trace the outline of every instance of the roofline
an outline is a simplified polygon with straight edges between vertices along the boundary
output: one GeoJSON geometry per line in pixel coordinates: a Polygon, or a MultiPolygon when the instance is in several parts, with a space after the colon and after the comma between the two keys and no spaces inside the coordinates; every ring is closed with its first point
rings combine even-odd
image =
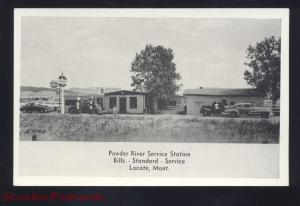
{"type": "Polygon", "coordinates": [[[266,95],[262,94],[256,94],[250,95],[252,94],[247,95],[243,94],[244,95],[231,94],[233,95],[227,94],[222,95],[218,94],[214,95],[216,94],[182,94],[185,96],[229,96],[244,97],[250,97],[248,96],[253,97],[251,96],[258,97],[265,97],[268,95],[264,94],[266,95]]]}
{"type": "Polygon", "coordinates": [[[107,92],[109,93],[104,93],[105,96],[108,95],[119,92],[130,92],[135,93],[139,95],[145,95],[148,93],[139,91],[124,90],[117,90],[119,91],[107,92]]]}

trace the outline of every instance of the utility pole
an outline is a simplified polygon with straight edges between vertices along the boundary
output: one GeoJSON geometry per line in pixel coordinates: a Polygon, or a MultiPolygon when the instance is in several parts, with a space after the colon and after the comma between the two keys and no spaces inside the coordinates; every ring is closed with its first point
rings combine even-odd
{"type": "Polygon", "coordinates": [[[50,83],[50,87],[54,89],[58,89],[59,100],[58,105],[59,103],[59,109],[60,107],[60,88],[57,81],[56,80],[52,80],[50,83]]]}
{"type": "Polygon", "coordinates": [[[63,73],[59,76],[58,81],[59,88],[61,89],[60,95],[61,93],[61,105],[60,103],[61,107],[61,114],[64,114],[65,113],[64,109],[65,107],[64,92],[64,87],[65,87],[67,83],[67,79],[64,75],[63,73]]]}

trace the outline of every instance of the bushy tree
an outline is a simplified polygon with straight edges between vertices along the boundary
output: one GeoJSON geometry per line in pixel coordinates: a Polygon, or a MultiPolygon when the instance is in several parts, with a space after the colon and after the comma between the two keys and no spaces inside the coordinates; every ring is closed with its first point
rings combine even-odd
{"type": "Polygon", "coordinates": [[[151,44],[147,44],[144,50],[142,50],[138,55],[137,53],[135,58],[131,64],[132,80],[131,86],[134,87],[134,90],[148,92],[151,108],[153,101],[157,103],[165,100],[169,97],[175,95],[176,91],[178,91],[181,85],[179,85],[177,81],[181,78],[179,73],[176,73],[176,66],[174,62],[174,54],[173,50],[169,48],[167,49],[160,45],[158,46],[152,46],[151,44]]]}
{"type": "Polygon", "coordinates": [[[255,44],[255,46],[250,45],[246,51],[247,55],[246,57],[250,62],[244,63],[252,69],[250,70],[245,70],[244,77],[248,84],[255,87],[263,92],[270,93],[274,104],[280,94],[280,66],[281,44],[281,38],[277,39],[273,36],[269,37],[271,38],[266,38],[262,41],[255,44]]]}

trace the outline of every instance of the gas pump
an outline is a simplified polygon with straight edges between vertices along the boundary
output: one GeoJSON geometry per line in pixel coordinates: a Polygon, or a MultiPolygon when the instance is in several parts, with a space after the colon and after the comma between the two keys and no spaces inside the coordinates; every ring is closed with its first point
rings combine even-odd
{"type": "Polygon", "coordinates": [[[77,97],[76,108],[79,114],[80,112],[81,114],[80,107],[80,97],[77,97]]]}

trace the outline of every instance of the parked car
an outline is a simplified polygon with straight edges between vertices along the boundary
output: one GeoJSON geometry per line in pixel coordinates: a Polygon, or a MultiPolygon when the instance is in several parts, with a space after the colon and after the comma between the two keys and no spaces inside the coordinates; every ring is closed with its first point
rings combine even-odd
{"type": "Polygon", "coordinates": [[[273,106],[272,108],[272,112],[274,116],[280,116],[280,107],[276,106],[273,106]]]}
{"type": "Polygon", "coordinates": [[[221,116],[225,109],[225,105],[226,106],[222,101],[215,101],[211,104],[213,105],[203,105],[200,109],[200,113],[204,115],[202,116],[221,116]]]}
{"type": "Polygon", "coordinates": [[[20,111],[24,113],[47,113],[51,111],[49,106],[44,105],[35,103],[29,103],[25,105],[20,108],[20,111]]]}
{"type": "Polygon", "coordinates": [[[50,108],[50,111],[57,111],[59,107],[59,104],[55,102],[49,102],[41,104],[47,106],[50,108]]]}
{"type": "Polygon", "coordinates": [[[270,115],[272,111],[271,108],[261,107],[257,107],[252,103],[238,103],[236,104],[231,106],[225,107],[225,109],[223,113],[224,116],[237,117],[239,117],[243,115],[248,116],[259,116],[263,118],[268,118],[270,115]]]}
{"type": "Polygon", "coordinates": [[[273,106],[272,104],[272,111],[274,116],[280,116],[280,100],[279,98],[273,106]]]}
{"type": "Polygon", "coordinates": [[[280,99],[278,99],[275,103],[275,105],[273,101],[274,100],[264,100],[264,107],[267,107],[272,109],[272,112],[273,116],[280,116],[280,99]]]}

